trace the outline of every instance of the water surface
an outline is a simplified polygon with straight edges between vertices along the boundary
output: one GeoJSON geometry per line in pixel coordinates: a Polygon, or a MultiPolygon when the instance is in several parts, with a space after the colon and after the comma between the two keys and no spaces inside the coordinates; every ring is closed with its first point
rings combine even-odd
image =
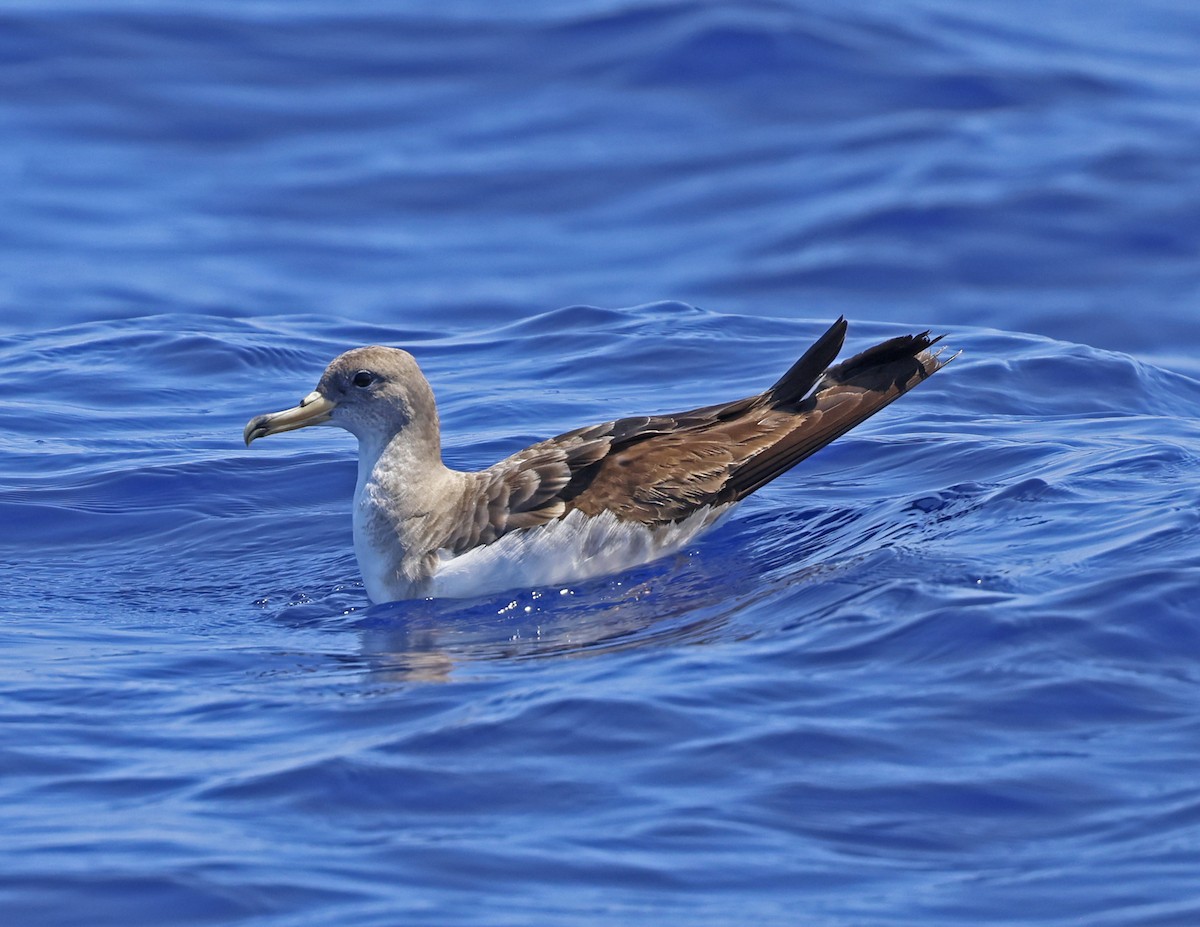
{"type": "Polygon", "coordinates": [[[404,3],[125,3],[9,2],[0,7],[0,640],[0,907],[11,924],[889,924],[1186,925],[1200,921],[1196,602],[1200,586],[1200,330],[1197,326],[1197,13],[1173,0],[1122,8],[1086,4],[808,3],[404,3]],[[851,318],[850,349],[931,327],[963,355],[931,381],[749,500],[726,524],[680,554],[609,578],[475,599],[368,605],[350,547],[353,439],[322,428],[242,447],[248,418],[295,403],[341,349],[379,341],[412,349],[435,386],[451,465],[481,467],[533,440],[616,415],[679,410],[761,390],[841,312],[851,318]]]}

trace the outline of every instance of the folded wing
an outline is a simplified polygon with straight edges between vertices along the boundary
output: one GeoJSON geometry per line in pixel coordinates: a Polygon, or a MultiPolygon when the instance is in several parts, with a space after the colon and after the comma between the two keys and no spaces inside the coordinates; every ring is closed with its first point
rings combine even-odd
{"type": "Polygon", "coordinates": [[[843,343],[847,324],[840,318],[776,383],[760,394],[678,414],[628,418],[579,429],[534,445],[477,474],[478,486],[464,501],[473,517],[446,537],[443,547],[455,552],[492,542],[508,532],[547,523],[577,509],[589,516],[609,512],[624,520],[652,526],[679,521],[705,506],[721,506],[744,498],[865,420],[946,365],[931,348],[939,339],[924,333],[891,339],[831,367],[843,343]]]}

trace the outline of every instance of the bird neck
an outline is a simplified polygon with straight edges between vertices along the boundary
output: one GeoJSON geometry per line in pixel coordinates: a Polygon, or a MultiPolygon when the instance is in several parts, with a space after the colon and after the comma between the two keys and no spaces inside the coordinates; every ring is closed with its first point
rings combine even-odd
{"type": "Polygon", "coordinates": [[[359,468],[353,513],[355,550],[370,597],[377,602],[416,595],[419,585],[430,577],[436,564],[434,554],[444,533],[444,507],[466,492],[467,475],[445,467],[437,443],[413,441],[402,432],[377,442],[360,440],[359,468]]]}
{"type": "Polygon", "coordinates": [[[441,457],[440,439],[437,433],[420,434],[410,427],[389,435],[364,435],[359,438],[358,486],[362,486],[371,481],[402,482],[417,485],[439,477],[447,471],[441,457]]]}

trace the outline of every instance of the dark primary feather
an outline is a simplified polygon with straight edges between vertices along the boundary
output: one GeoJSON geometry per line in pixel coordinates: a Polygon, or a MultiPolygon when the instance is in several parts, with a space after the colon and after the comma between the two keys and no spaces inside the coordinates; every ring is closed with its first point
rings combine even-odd
{"type": "Polygon", "coordinates": [[[477,474],[479,493],[464,502],[475,509],[446,540],[444,547],[456,552],[493,541],[513,530],[544,524],[577,509],[589,516],[609,510],[620,519],[652,526],[679,521],[702,507],[739,501],[851,429],[945,365],[929,348],[939,340],[927,332],[890,339],[832,367],[848,327],[840,317],[775,384],[760,394],[677,414],[627,418],[575,430],[531,446],[477,474]]]}

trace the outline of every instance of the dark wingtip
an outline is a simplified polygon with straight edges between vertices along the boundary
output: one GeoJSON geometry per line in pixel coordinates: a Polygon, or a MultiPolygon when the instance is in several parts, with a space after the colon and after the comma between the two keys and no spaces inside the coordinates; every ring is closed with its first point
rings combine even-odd
{"type": "Polygon", "coordinates": [[[853,380],[873,389],[885,389],[897,387],[903,392],[935,373],[955,356],[943,361],[939,359],[940,351],[928,353],[930,348],[942,340],[944,335],[930,336],[930,330],[919,333],[895,337],[869,348],[829,369],[826,374],[826,380],[831,383],[846,383],[853,380]]]}
{"type": "Polygon", "coordinates": [[[833,361],[843,346],[848,326],[845,316],[841,315],[785,374],[763,394],[771,404],[784,405],[798,401],[803,398],[833,361]]]}

